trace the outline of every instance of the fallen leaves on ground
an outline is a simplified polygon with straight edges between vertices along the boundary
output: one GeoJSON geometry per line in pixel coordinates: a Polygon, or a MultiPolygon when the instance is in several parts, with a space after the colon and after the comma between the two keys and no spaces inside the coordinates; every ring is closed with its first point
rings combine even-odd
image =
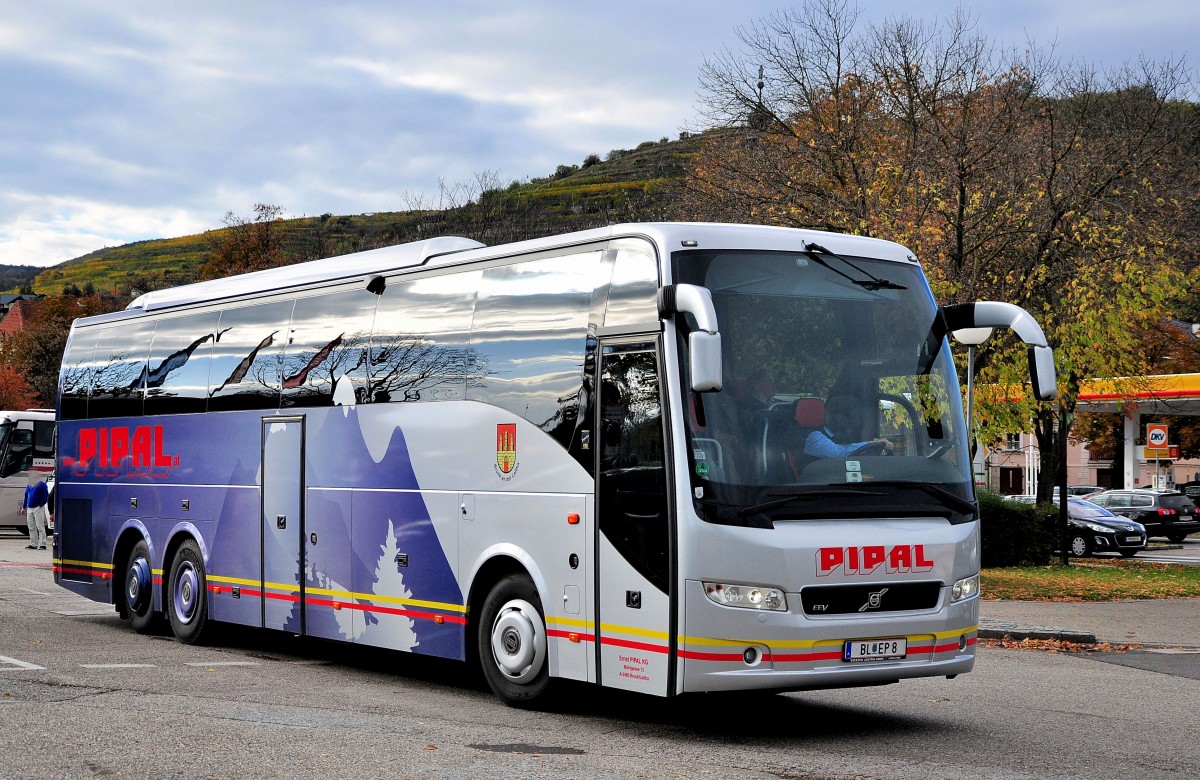
{"type": "Polygon", "coordinates": [[[997,647],[1005,649],[1038,650],[1059,653],[1129,652],[1143,649],[1141,644],[1120,644],[1104,642],[1090,643],[1079,643],[1055,639],[1016,639],[1006,636],[1001,639],[979,639],[978,644],[989,647],[997,647]]]}

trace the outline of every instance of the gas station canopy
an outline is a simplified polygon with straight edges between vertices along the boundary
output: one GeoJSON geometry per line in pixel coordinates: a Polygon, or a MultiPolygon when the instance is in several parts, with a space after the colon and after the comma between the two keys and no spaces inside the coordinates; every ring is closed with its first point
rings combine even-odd
{"type": "MultiPolygon", "coordinates": [[[[1200,416],[1200,374],[1181,374],[1177,375],[1157,375],[1104,380],[1092,380],[1082,384],[1075,412],[1120,413],[1124,418],[1124,484],[1126,488],[1134,488],[1134,465],[1139,457],[1145,457],[1149,452],[1139,451],[1137,441],[1143,437],[1142,416],[1160,415],[1200,416]]],[[[1171,457],[1170,446],[1162,447],[1158,457],[1171,457]]]]}

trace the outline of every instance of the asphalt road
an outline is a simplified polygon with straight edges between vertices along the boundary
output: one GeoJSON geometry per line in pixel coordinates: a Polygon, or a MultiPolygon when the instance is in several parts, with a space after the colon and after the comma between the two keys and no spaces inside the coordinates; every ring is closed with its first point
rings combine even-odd
{"type": "Polygon", "coordinates": [[[698,696],[666,701],[571,685],[552,712],[509,710],[470,678],[458,664],[254,632],[225,638],[217,647],[186,647],[166,635],[137,636],[108,607],[84,600],[52,584],[47,554],[24,550],[25,539],[0,537],[0,778],[282,777],[507,778],[914,778],[1200,778],[1198,654],[1169,654],[1178,668],[1151,671],[1129,663],[1130,655],[1072,655],[982,647],[975,672],[958,678],[917,680],[879,688],[763,696],[698,696]]]}

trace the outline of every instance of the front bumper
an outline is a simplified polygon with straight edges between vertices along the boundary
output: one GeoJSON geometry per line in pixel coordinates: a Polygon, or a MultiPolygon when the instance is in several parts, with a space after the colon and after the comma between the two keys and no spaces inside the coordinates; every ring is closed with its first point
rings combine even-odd
{"type": "Polygon", "coordinates": [[[799,594],[788,594],[789,612],[769,612],[716,605],[705,596],[701,582],[688,581],[685,586],[685,619],[679,642],[681,692],[744,690],[794,690],[879,684],[915,677],[954,675],[972,671],[978,630],[978,596],[950,605],[946,586],[936,607],[929,610],[863,615],[807,616],[800,610],[799,594]],[[903,660],[848,662],[843,659],[845,641],[906,637],[908,650],[903,660]]]}

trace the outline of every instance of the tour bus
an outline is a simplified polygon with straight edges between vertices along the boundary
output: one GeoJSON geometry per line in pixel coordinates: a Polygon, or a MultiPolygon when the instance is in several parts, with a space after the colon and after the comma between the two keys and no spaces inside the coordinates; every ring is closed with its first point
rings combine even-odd
{"type": "Polygon", "coordinates": [[[980,532],[959,387],[947,335],[963,327],[1009,327],[1027,344],[1036,397],[1055,395],[1053,356],[1035,320],[1016,306],[993,301],[937,307],[918,260],[897,243],[762,225],[625,224],[491,248],[463,238],[443,237],[143,294],[124,311],[76,320],[62,361],[55,581],[115,609],[142,633],[164,618],[179,641],[197,643],[219,622],[478,663],[491,689],[510,706],[529,705],[558,677],[667,697],[695,691],[784,690],[870,685],[971,670],[977,633],[980,532]],[[808,444],[826,434],[844,449],[817,458],[808,444]]]}
{"type": "Polygon", "coordinates": [[[14,528],[24,534],[28,533],[27,517],[21,510],[31,474],[36,474],[53,488],[55,467],[55,412],[48,409],[30,409],[21,411],[0,411],[0,528],[14,528]]]}

